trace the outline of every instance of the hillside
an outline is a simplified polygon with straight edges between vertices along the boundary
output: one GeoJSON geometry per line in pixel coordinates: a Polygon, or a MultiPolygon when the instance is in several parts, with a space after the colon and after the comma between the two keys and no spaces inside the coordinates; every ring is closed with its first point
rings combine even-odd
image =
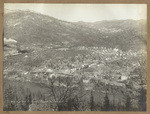
{"type": "Polygon", "coordinates": [[[143,20],[136,21],[134,20],[117,20],[103,21],[91,23],[86,23],[82,22],[74,23],[64,21],[56,19],[52,17],[40,14],[35,12],[25,11],[18,11],[14,12],[10,12],[6,14],[5,15],[4,25],[5,30],[5,34],[4,34],[6,38],[11,38],[17,40],[20,45],[26,45],[30,46],[35,45],[45,45],[43,46],[50,45],[58,45],[62,47],[66,46],[70,47],[77,46],[94,46],[103,47],[114,48],[116,47],[122,50],[127,51],[130,49],[132,50],[136,50],[136,51],[140,49],[142,45],[146,43],[146,38],[145,40],[146,33],[144,32],[143,31],[146,26],[146,22],[143,20]]]}

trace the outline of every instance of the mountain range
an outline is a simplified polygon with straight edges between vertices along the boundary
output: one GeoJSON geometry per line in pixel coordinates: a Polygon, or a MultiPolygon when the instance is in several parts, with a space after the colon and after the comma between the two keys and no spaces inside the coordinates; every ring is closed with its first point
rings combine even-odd
{"type": "Polygon", "coordinates": [[[20,11],[16,11],[5,13],[4,18],[4,36],[9,39],[12,39],[17,41],[19,45],[24,46],[26,46],[32,48],[33,45],[49,46],[50,45],[55,46],[57,45],[61,47],[73,47],[82,46],[89,47],[93,46],[97,47],[116,48],[117,48],[124,51],[133,50],[137,51],[141,49],[141,46],[146,46],[146,38],[147,34],[146,29],[146,20],[109,20],[93,22],[68,22],[35,12],[31,11],[24,11],[18,10],[20,11]]]}

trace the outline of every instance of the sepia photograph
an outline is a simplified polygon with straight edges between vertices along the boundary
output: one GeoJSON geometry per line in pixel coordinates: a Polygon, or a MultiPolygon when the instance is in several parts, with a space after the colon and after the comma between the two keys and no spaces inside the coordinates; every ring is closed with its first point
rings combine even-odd
{"type": "Polygon", "coordinates": [[[3,54],[3,110],[6,111],[147,111],[146,106],[147,102],[146,99],[147,81],[146,77],[147,63],[147,4],[59,4],[29,3],[4,3],[4,10],[3,54]]]}

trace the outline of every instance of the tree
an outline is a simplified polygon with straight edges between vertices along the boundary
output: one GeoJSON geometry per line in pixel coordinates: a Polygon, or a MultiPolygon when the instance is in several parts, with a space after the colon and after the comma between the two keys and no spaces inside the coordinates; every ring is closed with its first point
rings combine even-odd
{"type": "Polygon", "coordinates": [[[66,110],[78,110],[79,104],[80,101],[81,103],[81,100],[84,95],[81,95],[79,94],[80,86],[78,81],[80,80],[73,81],[76,79],[74,77],[68,76],[61,76],[57,77],[53,76],[55,77],[49,78],[49,84],[50,92],[49,99],[52,104],[54,104],[54,110],[59,110],[57,111],[66,110]]]}
{"type": "Polygon", "coordinates": [[[11,111],[15,111],[16,109],[15,104],[11,103],[10,104],[8,107],[8,110],[11,111]]]}
{"type": "Polygon", "coordinates": [[[107,93],[106,93],[104,98],[104,102],[103,109],[105,111],[109,111],[110,110],[110,106],[109,99],[107,93]]]}
{"type": "Polygon", "coordinates": [[[146,111],[146,90],[142,87],[140,91],[139,100],[139,106],[140,110],[145,111],[146,111]]]}
{"type": "Polygon", "coordinates": [[[26,112],[29,108],[29,105],[33,103],[32,102],[31,92],[29,92],[25,97],[25,105],[24,108],[26,112]]]}
{"type": "Polygon", "coordinates": [[[73,97],[75,98],[69,98],[67,102],[65,110],[68,111],[72,111],[77,110],[75,111],[79,110],[79,104],[77,96],[73,97]]]}
{"type": "Polygon", "coordinates": [[[94,111],[94,102],[93,91],[91,91],[91,95],[90,102],[90,110],[93,111],[94,111]]]}
{"type": "Polygon", "coordinates": [[[58,76],[60,77],[51,77],[53,78],[49,79],[50,85],[50,101],[56,105],[56,110],[67,110],[67,102],[71,99],[69,98],[73,97],[74,93],[77,93],[75,92],[77,87],[73,85],[75,85],[75,83],[73,83],[73,78],[71,77],[62,77],[58,76]]]}
{"type": "Polygon", "coordinates": [[[141,80],[140,85],[141,87],[139,92],[140,94],[138,98],[139,98],[139,102],[138,100],[139,104],[138,102],[140,110],[145,111],[146,109],[146,90],[144,89],[144,85],[146,85],[146,59],[141,59],[141,61],[139,61],[140,67],[138,70],[139,72],[138,71],[140,82],[141,80]]]}
{"type": "Polygon", "coordinates": [[[67,110],[70,111],[72,110],[73,104],[73,99],[69,98],[67,102],[67,110]]]}
{"type": "Polygon", "coordinates": [[[31,92],[28,96],[29,102],[29,104],[32,104],[32,99],[31,92]]]}
{"type": "Polygon", "coordinates": [[[15,98],[15,94],[13,90],[12,86],[9,85],[8,87],[4,88],[4,110],[9,110],[7,111],[15,110],[15,104],[12,103],[12,102],[15,98]]]}
{"type": "Polygon", "coordinates": [[[131,100],[130,96],[128,94],[127,97],[125,105],[125,110],[130,111],[132,107],[131,100]]]}

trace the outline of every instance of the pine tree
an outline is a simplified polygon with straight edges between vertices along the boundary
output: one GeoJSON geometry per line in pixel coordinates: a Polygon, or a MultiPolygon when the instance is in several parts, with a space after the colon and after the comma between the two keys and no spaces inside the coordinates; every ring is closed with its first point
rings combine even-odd
{"type": "Polygon", "coordinates": [[[142,76],[142,72],[140,75],[141,85],[140,83],[141,87],[141,88],[139,92],[140,93],[139,98],[139,106],[140,110],[145,111],[146,111],[146,91],[143,86],[144,84],[145,86],[145,81],[142,76]]]}
{"type": "Polygon", "coordinates": [[[129,95],[127,95],[127,97],[125,105],[125,110],[130,111],[132,107],[131,103],[131,99],[129,95]]]}
{"type": "Polygon", "coordinates": [[[29,102],[29,104],[32,104],[32,99],[31,92],[28,96],[29,102]]]}
{"type": "Polygon", "coordinates": [[[146,111],[146,92],[143,87],[142,87],[140,91],[139,100],[139,106],[140,110],[145,111],[146,111]]]}
{"type": "Polygon", "coordinates": [[[26,112],[29,108],[29,102],[27,94],[25,97],[25,108],[24,106],[25,110],[26,112]]]}
{"type": "Polygon", "coordinates": [[[90,110],[93,111],[94,109],[94,101],[93,92],[91,91],[90,104],[90,110]]]}
{"type": "Polygon", "coordinates": [[[67,110],[70,111],[72,110],[73,106],[73,101],[70,97],[67,103],[67,110]]]}
{"type": "Polygon", "coordinates": [[[12,103],[10,103],[9,107],[9,111],[15,111],[15,109],[16,109],[14,104],[12,103]]]}
{"type": "Polygon", "coordinates": [[[13,99],[14,101],[15,95],[16,94],[14,94],[12,86],[9,85],[5,90],[4,88],[4,104],[6,105],[5,109],[10,111],[15,107],[13,105],[15,104],[12,104],[13,99]]]}
{"type": "Polygon", "coordinates": [[[104,98],[104,102],[103,109],[105,111],[109,111],[110,110],[110,106],[109,99],[107,93],[106,94],[104,98]]]}
{"type": "Polygon", "coordinates": [[[29,109],[29,105],[32,104],[32,100],[31,93],[30,93],[26,95],[25,98],[25,110],[28,110],[29,109]]]}

